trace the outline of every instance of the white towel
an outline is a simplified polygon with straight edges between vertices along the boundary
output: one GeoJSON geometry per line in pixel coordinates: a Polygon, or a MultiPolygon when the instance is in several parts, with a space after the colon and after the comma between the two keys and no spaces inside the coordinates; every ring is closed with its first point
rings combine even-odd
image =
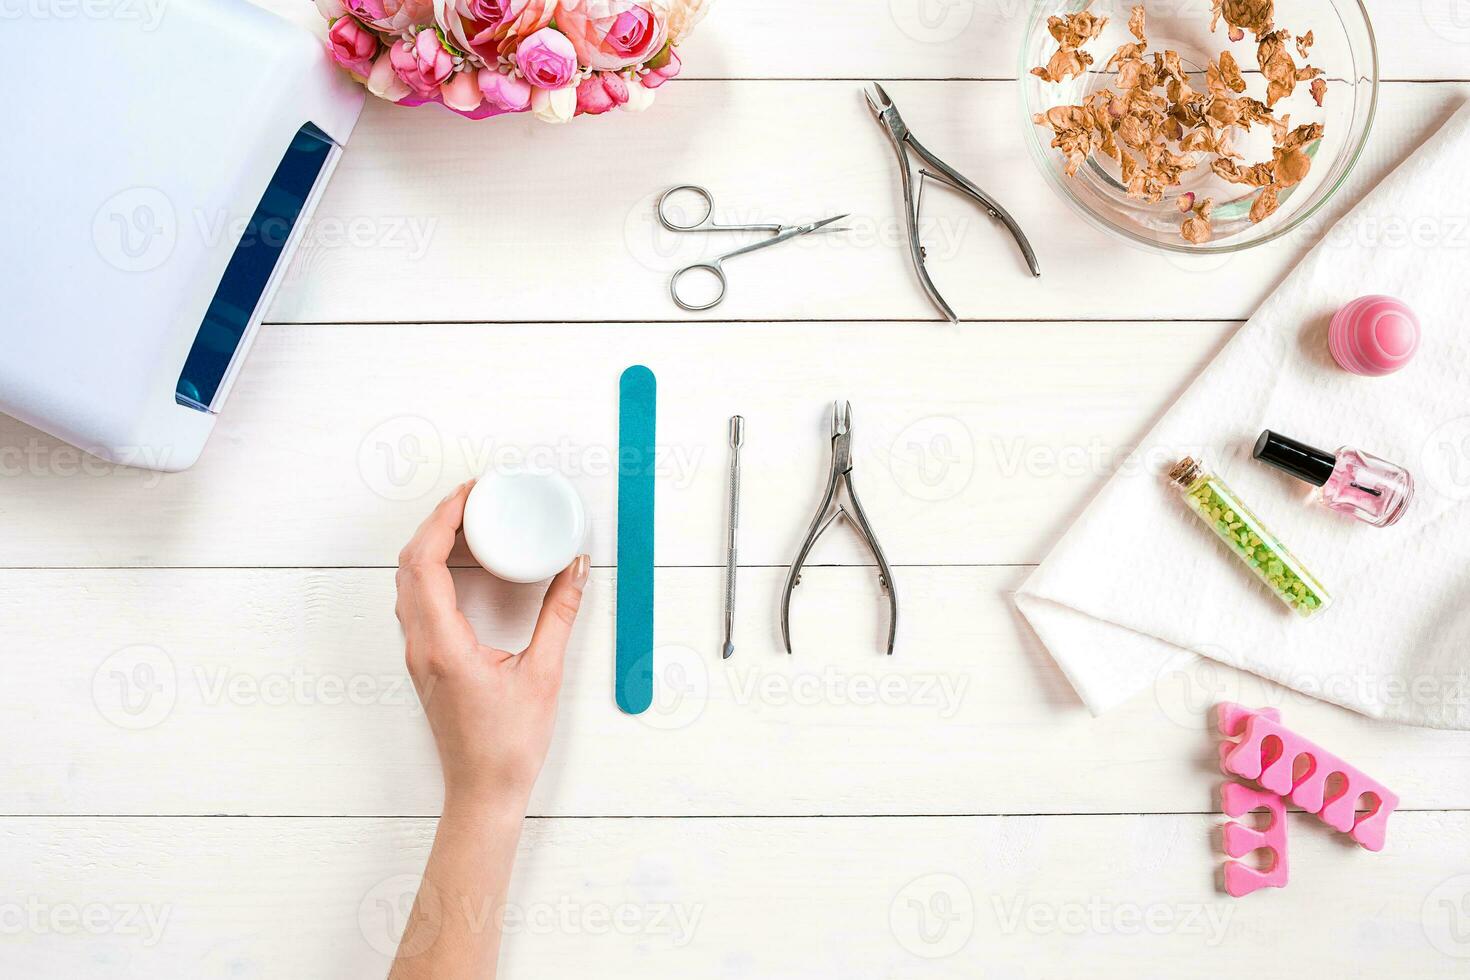
{"type": "Polygon", "coordinates": [[[1016,602],[1090,709],[1098,714],[1154,683],[1161,669],[1177,669],[1181,649],[1207,656],[1374,717],[1433,727],[1470,729],[1470,175],[1469,103],[1326,235],[1159,422],[1017,594],[1016,602]],[[1303,620],[1270,594],[1186,506],[1163,474],[1186,454],[1202,460],[1272,529],[1333,597],[1333,607],[1303,620]],[[1416,480],[1416,496],[1397,525],[1376,529],[1310,501],[1310,486],[1251,458],[1253,442],[1265,427],[1330,451],[1345,444],[1407,467],[1416,480]],[[1424,331],[1418,355],[1398,373],[1380,378],[1354,377],[1332,362],[1326,339],[1328,321],[1340,305],[1369,292],[1398,296],[1417,311],[1424,331]]]}

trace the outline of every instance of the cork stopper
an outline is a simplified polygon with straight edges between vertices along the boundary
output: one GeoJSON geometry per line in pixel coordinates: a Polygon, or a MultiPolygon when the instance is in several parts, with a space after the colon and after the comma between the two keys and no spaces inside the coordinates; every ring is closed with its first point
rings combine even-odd
{"type": "Polygon", "coordinates": [[[1170,471],[1168,475],[1171,481],[1181,487],[1187,489],[1197,481],[1202,474],[1202,469],[1199,463],[1190,457],[1185,457],[1176,464],[1170,471]]]}

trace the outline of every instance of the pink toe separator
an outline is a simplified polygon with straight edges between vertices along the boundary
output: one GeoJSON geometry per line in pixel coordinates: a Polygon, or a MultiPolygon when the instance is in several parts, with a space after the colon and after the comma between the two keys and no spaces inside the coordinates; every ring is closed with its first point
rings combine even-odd
{"type": "Polygon", "coordinates": [[[1224,825],[1224,846],[1226,854],[1232,858],[1241,858],[1258,849],[1269,849],[1272,856],[1271,868],[1264,872],[1237,860],[1225,861],[1224,880],[1227,893],[1238,898],[1267,887],[1284,887],[1288,880],[1288,866],[1284,801],[1276,794],[1235,782],[1227,782],[1221,787],[1222,810],[1230,817],[1239,818],[1256,809],[1265,808],[1270,812],[1270,824],[1263,831],[1232,820],[1224,825]]]}
{"type": "Polygon", "coordinates": [[[1385,844],[1387,819],[1399,803],[1399,798],[1380,783],[1280,724],[1279,713],[1271,709],[1254,711],[1229,702],[1218,705],[1218,727],[1223,734],[1240,740],[1220,745],[1222,768],[1230,774],[1258,782],[1263,788],[1285,798],[1372,851],[1380,851],[1385,844]],[[1370,811],[1360,816],[1356,812],[1357,801],[1366,794],[1377,801],[1370,811]],[[1343,786],[1332,798],[1325,797],[1328,780],[1335,774],[1342,778],[1343,786]],[[1266,740],[1275,738],[1280,748],[1263,760],[1266,740]],[[1294,778],[1296,759],[1305,756],[1307,761],[1302,776],[1294,778]]]}

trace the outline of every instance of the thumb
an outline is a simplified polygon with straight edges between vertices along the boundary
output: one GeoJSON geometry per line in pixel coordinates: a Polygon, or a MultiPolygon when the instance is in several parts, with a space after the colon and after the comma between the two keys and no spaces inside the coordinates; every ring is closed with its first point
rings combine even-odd
{"type": "Polygon", "coordinates": [[[566,649],[578,612],[590,569],[590,556],[583,554],[553,579],[544,599],[529,647],[524,655],[536,669],[560,675],[566,649]]]}

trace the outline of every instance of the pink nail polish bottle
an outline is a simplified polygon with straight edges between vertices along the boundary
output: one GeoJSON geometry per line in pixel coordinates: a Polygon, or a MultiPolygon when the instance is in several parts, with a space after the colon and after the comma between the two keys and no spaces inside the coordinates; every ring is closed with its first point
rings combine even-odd
{"type": "Polygon", "coordinates": [[[1266,429],[1257,440],[1253,453],[1255,459],[1267,463],[1319,488],[1320,499],[1326,506],[1377,527],[1388,527],[1401,517],[1413,496],[1413,481],[1411,475],[1401,467],[1365,452],[1347,447],[1339,447],[1335,455],[1266,429]]]}

